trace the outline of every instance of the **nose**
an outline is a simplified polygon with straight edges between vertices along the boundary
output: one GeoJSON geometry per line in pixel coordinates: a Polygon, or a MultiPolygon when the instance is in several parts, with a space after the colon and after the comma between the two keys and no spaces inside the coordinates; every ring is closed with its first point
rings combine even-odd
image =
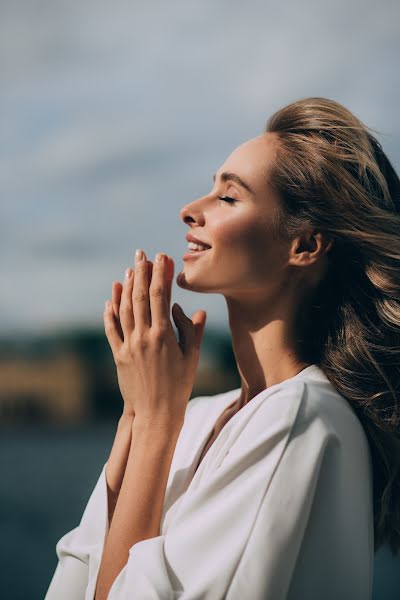
{"type": "Polygon", "coordinates": [[[200,224],[204,224],[204,217],[203,213],[201,209],[200,198],[184,206],[180,211],[180,216],[184,223],[187,224],[192,222],[196,222],[200,224]]]}

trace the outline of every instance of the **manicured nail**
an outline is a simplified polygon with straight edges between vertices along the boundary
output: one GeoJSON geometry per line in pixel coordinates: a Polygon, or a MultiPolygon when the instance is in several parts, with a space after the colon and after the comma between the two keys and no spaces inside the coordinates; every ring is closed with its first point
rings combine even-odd
{"type": "Polygon", "coordinates": [[[143,250],[139,249],[137,249],[135,253],[135,263],[137,263],[143,260],[144,256],[144,254],[143,250]]]}
{"type": "Polygon", "coordinates": [[[160,263],[164,261],[164,254],[160,252],[156,254],[155,261],[160,263]]]}
{"type": "Polygon", "coordinates": [[[132,272],[131,268],[128,267],[125,272],[125,278],[128,279],[131,277],[132,272]]]}

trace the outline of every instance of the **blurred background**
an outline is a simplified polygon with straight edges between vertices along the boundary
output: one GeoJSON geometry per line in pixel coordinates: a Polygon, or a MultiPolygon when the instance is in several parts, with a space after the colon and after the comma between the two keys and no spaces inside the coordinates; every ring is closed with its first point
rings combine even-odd
{"type": "MultiPolygon", "coordinates": [[[[103,329],[103,308],[114,280],[122,280],[125,267],[132,264],[135,248],[143,248],[151,261],[160,249],[175,258],[175,276],[182,270],[187,228],[178,213],[185,204],[211,190],[213,174],[237,145],[261,133],[269,116],[284,105],[306,96],[324,96],[341,102],[375,130],[397,172],[400,168],[399,92],[400,6],[397,0],[277,1],[184,1],[72,0],[0,0],[0,253],[1,275],[0,314],[0,441],[1,597],[10,600],[43,599],[57,563],[55,544],[62,535],[77,525],[110,450],[122,406],[111,353],[103,329]]],[[[201,307],[207,311],[207,324],[193,396],[227,391],[240,385],[231,346],[224,298],[214,294],[194,294],[173,285],[172,300],[180,303],[188,315],[201,307]]],[[[375,558],[374,600],[400,598],[400,560],[383,547],[375,558]]]]}

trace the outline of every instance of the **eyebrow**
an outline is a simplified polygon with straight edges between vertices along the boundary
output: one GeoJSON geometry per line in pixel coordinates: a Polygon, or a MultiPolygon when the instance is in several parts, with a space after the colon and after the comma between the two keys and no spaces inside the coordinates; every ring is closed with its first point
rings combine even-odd
{"type": "MultiPolygon", "coordinates": [[[[251,194],[255,197],[255,193],[248,183],[244,181],[241,177],[236,174],[228,172],[223,172],[220,176],[220,180],[223,182],[232,181],[236,183],[245,189],[251,194]]],[[[213,178],[214,183],[216,179],[216,174],[214,174],[213,178]]]]}

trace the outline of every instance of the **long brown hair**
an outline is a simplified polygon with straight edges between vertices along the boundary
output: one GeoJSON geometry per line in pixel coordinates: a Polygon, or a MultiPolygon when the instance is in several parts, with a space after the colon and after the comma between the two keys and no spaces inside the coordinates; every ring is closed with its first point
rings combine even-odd
{"type": "Polygon", "coordinates": [[[299,307],[298,331],[299,353],[302,359],[318,365],[339,392],[352,405],[366,432],[372,458],[375,551],[384,543],[389,543],[393,556],[400,548],[400,361],[400,180],[372,130],[338,102],[320,97],[308,97],[292,103],[279,110],[269,118],[264,131],[274,133],[278,140],[275,159],[268,171],[268,180],[281,199],[276,232],[290,240],[302,233],[305,227],[313,227],[334,242],[326,255],[329,262],[326,274],[309,299],[299,307]]]}

